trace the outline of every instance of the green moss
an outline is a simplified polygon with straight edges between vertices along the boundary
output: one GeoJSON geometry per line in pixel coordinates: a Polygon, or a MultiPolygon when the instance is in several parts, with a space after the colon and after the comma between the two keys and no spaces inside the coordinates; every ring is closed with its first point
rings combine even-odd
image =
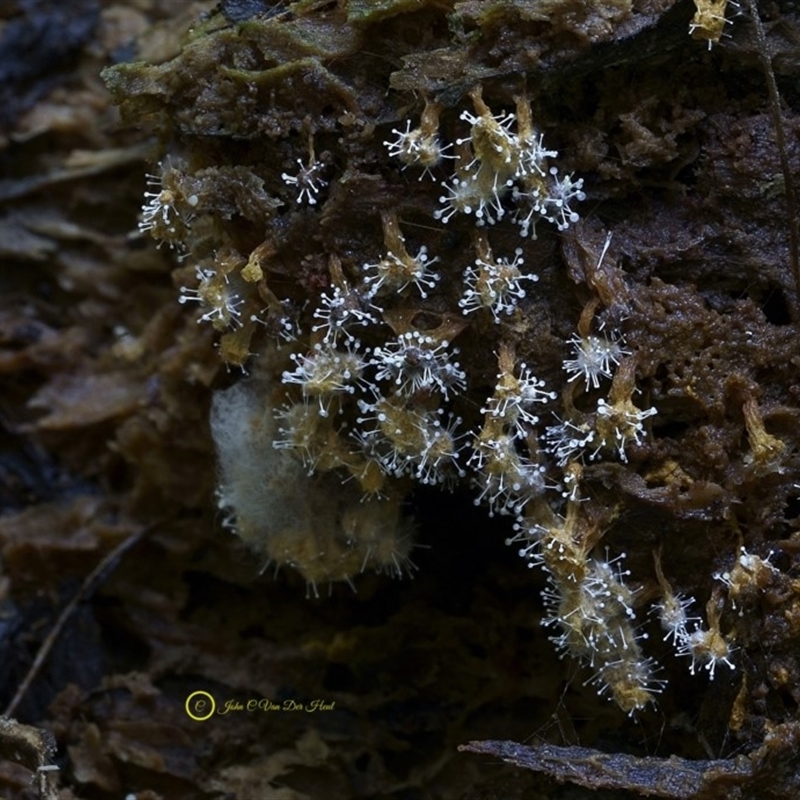
{"type": "Polygon", "coordinates": [[[375,23],[399,14],[417,11],[434,4],[431,0],[347,0],[347,21],[357,24],[375,23]]]}

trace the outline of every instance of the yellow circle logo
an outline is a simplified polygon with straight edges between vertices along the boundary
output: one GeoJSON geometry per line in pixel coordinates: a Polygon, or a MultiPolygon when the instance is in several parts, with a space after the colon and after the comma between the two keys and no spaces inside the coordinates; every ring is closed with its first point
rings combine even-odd
{"type": "Polygon", "coordinates": [[[216,707],[214,698],[207,691],[195,691],[186,698],[185,709],[188,716],[195,721],[204,721],[210,718],[214,714],[216,707]]]}

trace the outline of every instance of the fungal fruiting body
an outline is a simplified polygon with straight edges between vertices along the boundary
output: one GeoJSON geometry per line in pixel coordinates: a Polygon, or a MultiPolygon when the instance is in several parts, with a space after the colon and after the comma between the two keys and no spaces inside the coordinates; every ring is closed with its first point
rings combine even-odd
{"type": "Polygon", "coordinates": [[[291,566],[304,576],[312,593],[317,594],[319,586],[342,580],[348,581],[367,568],[401,575],[410,563],[408,555],[412,544],[411,529],[400,513],[398,497],[375,497],[364,500],[357,488],[330,474],[309,474],[289,450],[273,446],[280,435],[274,411],[264,400],[270,390],[256,381],[247,381],[215,394],[211,414],[211,428],[217,451],[220,473],[218,496],[220,506],[244,543],[262,555],[267,563],[291,566]]]}
{"type": "MultiPolygon", "coordinates": [[[[611,556],[617,508],[592,496],[596,489],[607,499],[607,477],[649,457],[658,399],[651,401],[652,379],[642,380],[639,344],[627,341],[625,283],[605,259],[611,239],[583,273],[591,293],[575,330],[540,312],[546,299],[538,286],[558,283],[557,266],[533,240],[543,226],[560,235],[579,223],[579,205],[586,197],[583,180],[561,169],[524,93],[493,108],[478,85],[451,109],[429,99],[412,119],[365,128],[347,142],[362,154],[358,167],[339,173],[344,160],[330,131],[314,130],[323,160],[316,159],[309,132],[307,157],[280,141],[284,156],[255,179],[234,170],[236,195],[215,212],[209,187],[219,173],[164,161],[161,175],[149,179],[140,230],[172,245],[186,262],[179,271],[180,301],[217,334],[222,360],[256,375],[214,395],[210,422],[219,464],[219,505],[226,522],[266,564],[291,567],[304,577],[313,596],[326,584],[352,581],[366,569],[393,576],[412,574],[413,527],[400,510],[413,486],[469,486],[476,505],[517,520],[512,541],[527,564],[547,573],[543,623],[557,649],[585,665],[589,681],[627,713],[639,712],[664,689],[638,618],[648,576],[634,576],[623,552],[611,556]],[[372,186],[392,185],[413,187],[413,199],[360,207],[352,243],[341,229],[341,203],[372,186]],[[258,205],[263,243],[251,232],[217,247],[215,237],[238,229],[258,205]],[[562,362],[538,358],[560,325],[562,362]],[[379,145],[381,175],[369,176],[368,142],[379,145]]],[[[708,601],[704,624],[689,594],[675,593],[660,572],[657,615],[676,654],[710,676],[735,664],[732,636],[723,630],[721,595],[708,601]]],[[[766,430],[760,408],[750,396],[742,403],[751,451],[748,464],[761,474],[780,472],[785,447],[766,430]]],[[[756,562],[742,561],[729,572],[729,600],[739,603],[744,571],[764,573],[756,562]]]]}

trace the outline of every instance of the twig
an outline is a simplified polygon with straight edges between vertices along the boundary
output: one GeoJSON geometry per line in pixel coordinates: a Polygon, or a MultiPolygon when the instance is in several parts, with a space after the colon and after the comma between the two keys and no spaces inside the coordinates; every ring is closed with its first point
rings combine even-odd
{"type": "Polygon", "coordinates": [[[796,195],[786,147],[786,140],[781,109],[780,97],[767,48],[767,43],[763,25],[759,16],[757,0],[748,0],[749,10],[754,23],[759,54],[767,85],[781,168],[783,175],[789,221],[790,251],[790,262],[795,284],[795,301],[793,305],[793,316],[796,322],[800,313],[800,262],[796,195]]]}
{"type": "Polygon", "coordinates": [[[2,716],[11,717],[43,665],[49,653],[76,607],[99,587],[113,570],[123,555],[134,546],[159,523],[155,523],[129,536],[105,557],[85,579],[81,587],[72,599],[64,608],[47,636],[41,645],[29,670],[2,716]]]}

